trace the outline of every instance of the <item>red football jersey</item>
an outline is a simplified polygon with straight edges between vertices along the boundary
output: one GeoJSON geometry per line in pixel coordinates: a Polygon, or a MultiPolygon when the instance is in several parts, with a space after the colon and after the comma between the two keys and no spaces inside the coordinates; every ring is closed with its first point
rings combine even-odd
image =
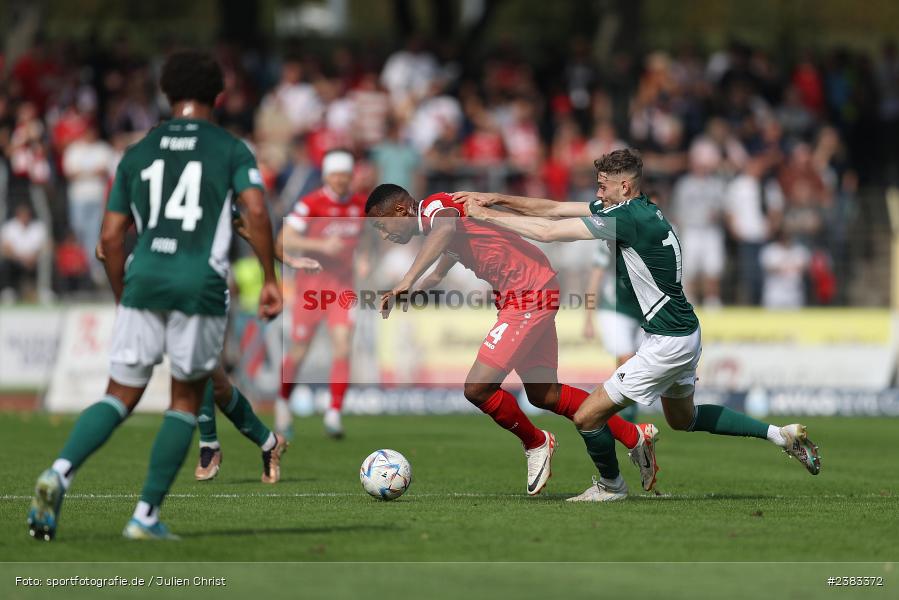
{"type": "Polygon", "coordinates": [[[472,271],[504,296],[525,291],[539,291],[557,275],[544,253],[537,247],[511,231],[465,217],[464,205],[453,200],[451,194],[437,193],[426,198],[420,202],[418,210],[420,231],[426,235],[430,232],[434,218],[438,215],[455,214],[459,216],[456,234],[445,253],[472,271]]]}
{"type": "Polygon", "coordinates": [[[343,250],[336,256],[329,256],[314,252],[304,254],[320,262],[325,272],[342,281],[351,283],[353,278],[354,253],[364,226],[364,209],[366,198],[363,194],[353,194],[344,199],[340,199],[326,187],[322,187],[299,200],[285,221],[286,225],[310,238],[318,239],[336,236],[342,238],[344,242],[343,250]]]}

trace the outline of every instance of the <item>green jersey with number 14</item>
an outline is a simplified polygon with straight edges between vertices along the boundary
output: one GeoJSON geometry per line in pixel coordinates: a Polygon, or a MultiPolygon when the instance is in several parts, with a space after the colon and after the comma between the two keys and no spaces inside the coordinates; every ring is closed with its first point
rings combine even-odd
{"type": "Polygon", "coordinates": [[[262,188],[262,181],[253,154],[245,143],[213,124],[203,120],[173,119],[158,126],[139,142],[127,150],[118,167],[106,210],[132,215],[138,232],[137,245],[128,260],[122,305],[134,308],[157,310],[176,310],[186,314],[225,315],[227,308],[228,252],[231,240],[231,205],[233,196],[251,187],[262,188]]]}
{"type": "Polygon", "coordinates": [[[583,218],[584,223],[595,237],[615,243],[617,277],[622,287],[630,290],[633,294],[618,294],[617,303],[628,302],[636,304],[632,309],[642,315],[642,327],[647,333],[669,336],[685,336],[694,332],[699,324],[693,308],[684,295],[682,284],[681,247],[674,231],[657,206],[643,195],[603,210],[601,200],[596,200],[589,205],[593,216],[583,218]]]}

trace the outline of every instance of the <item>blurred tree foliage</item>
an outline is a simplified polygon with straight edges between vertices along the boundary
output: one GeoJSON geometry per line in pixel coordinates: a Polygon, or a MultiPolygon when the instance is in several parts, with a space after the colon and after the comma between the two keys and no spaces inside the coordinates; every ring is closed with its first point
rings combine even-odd
{"type": "MultiPolygon", "coordinates": [[[[830,48],[839,45],[872,50],[899,34],[899,1],[895,0],[707,0],[480,0],[489,10],[473,36],[459,25],[464,0],[346,0],[349,8],[347,40],[399,46],[405,34],[413,30],[436,42],[449,41],[466,44],[471,52],[510,43],[522,49],[528,59],[540,61],[549,54],[566,52],[573,37],[592,39],[612,35],[615,50],[677,49],[687,44],[703,49],[720,48],[733,39],[760,45],[776,52],[794,52],[796,48],[830,48]]],[[[10,32],[16,25],[17,14],[23,6],[39,8],[43,33],[55,40],[96,38],[103,41],[127,36],[133,47],[150,49],[170,40],[208,45],[223,37],[264,44],[281,43],[275,36],[275,23],[280,11],[308,3],[327,4],[327,0],[154,0],[150,3],[115,0],[0,0],[0,30],[10,32]]]]}

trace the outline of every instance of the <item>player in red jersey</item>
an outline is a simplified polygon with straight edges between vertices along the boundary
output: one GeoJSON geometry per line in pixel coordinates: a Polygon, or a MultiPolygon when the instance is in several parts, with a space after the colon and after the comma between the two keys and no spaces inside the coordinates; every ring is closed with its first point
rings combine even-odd
{"type": "MultiPolygon", "coordinates": [[[[420,288],[426,289],[438,284],[457,261],[493,286],[498,312],[497,321],[486,337],[465,382],[464,393],[467,399],[522,441],[528,464],[527,493],[534,496],[542,490],[551,474],[551,461],[555,446],[554,434],[536,428],[520,409],[515,398],[500,385],[513,369],[521,376],[529,403],[571,419],[587,395],[586,391],[559,383],[557,378],[558,344],[555,322],[559,299],[558,283],[555,273],[543,252],[517,235],[465,217],[464,205],[454,201],[450,194],[434,194],[419,202],[400,186],[383,184],[374,189],[366,201],[365,212],[385,240],[401,244],[407,243],[416,235],[427,236],[422,247],[402,281],[382,297],[382,315],[386,318],[394,301],[401,299],[436,261],[436,268],[421,281],[420,288]]],[[[644,465],[655,465],[653,444],[644,438],[640,428],[620,418],[609,424],[615,438],[629,448],[631,456],[643,475],[644,465]]]]}
{"type": "Polygon", "coordinates": [[[325,155],[322,168],[324,186],[300,199],[286,219],[282,232],[282,242],[286,252],[300,253],[321,263],[322,271],[314,275],[298,274],[296,281],[296,301],[292,310],[291,341],[283,362],[280,395],[276,403],[276,430],[291,438],[292,417],[288,404],[297,371],[301,366],[318,327],[323,321],[327,322],[331,342],[332,364],[330,379],[331,404],[324,417],[326,434],[336,438],[342,437],[341,411],[349,380],[350,368],[349,359],[353,329],[352,307],[355,252],[364,223],[362,218],[366,199],[364,195],[349,193],[354,164],[352,154],[342,150],[333,150],[325,155]],[[341,298],[337,303],[320,301],[326,294],[336,294],[331,298],[341,298]]]}

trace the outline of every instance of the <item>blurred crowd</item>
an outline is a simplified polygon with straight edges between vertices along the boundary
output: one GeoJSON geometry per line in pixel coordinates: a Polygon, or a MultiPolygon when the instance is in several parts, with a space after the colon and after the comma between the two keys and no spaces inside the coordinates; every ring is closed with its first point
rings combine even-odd
{"type": "MultiPolygon", "coordinates": [[[[510,45],[503,45],[474,65],[463,65],[448,48],[431,49],[421,39],[412,39],[393,53],[339,46],[324,52],[285,51],[270,55],[220,44],[215,51],[225,71],[225,91],[216,109],[218,122],[253,145],[270,194],[272,215],[280,221],[299,197],[319,186],[322,156],[333,147],[349,148],[358,158],[353,186],[364,193],[380,182],[398,183],[417,195],[462,189],[489,189],[566,201],[588,201],[595,195],[594,158],[627,145],[644,153],[644,186],[677,227],[684,250],[684,279],[690,300],[708,306],[733,303],[785,307],[841,303],[848,238],[858,187],[899,181],[899,54],[891,43],[874,56],[839,49],[784,62],[762,49],[736,43],[706,55],[688,46],[674,53],[654,52],[642,58],[620,54],[600,67],[588,42],[576,39],[559,64],[539,72],[510,45]]],[[[0,301],[43,301],[105,289],[103,271],[93,257],[109,181],[124,149],[166,115],[169,107],[155,85],[165,51],[140,57],[123,38],[111,45],[35,42],[23,55],[7,58],[0,83],[0,301]]],[[[584,274],[580,255],[563,252],[559,269],[584,274]]]]}

